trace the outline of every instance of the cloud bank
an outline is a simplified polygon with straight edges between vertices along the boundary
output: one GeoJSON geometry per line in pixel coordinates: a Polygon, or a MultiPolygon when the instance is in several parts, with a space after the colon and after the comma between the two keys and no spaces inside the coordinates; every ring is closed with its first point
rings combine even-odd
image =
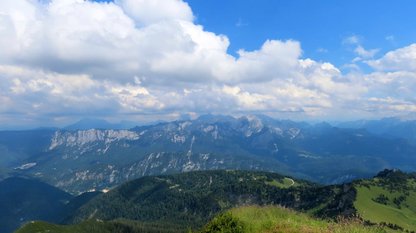
{"type": "Polygon", "coordinates": [[[239,50],[237,57],[226,52],[231,42],[226,36],[206,31],[203,26],[195,23],[195,17],[189,5],[181,0],[118,0],[108,3],[77,0],[53,0],[49,1],[25,0],[1,0],[0,8],[0,124],[41,124],[45,122],[63,122],[82,117],[91,116],[113,119],[150,120],[156,118],[172,119],[184,113],[198,114],[211,113],[236,114],[263,113],[278,117],[315,118],[326,119],[372,117],[412,113],[416,111],[415,99],[413,94],[416,89],[416,44],[390,52],[377,59],[373,58],[378,50],[367,50],[359,46],[355,51],[374,70],[369,73],[356,72],[344,74],[332,64],[302,57],[301,42],[292,40],[268,40],[256,51],[239,50]]]}

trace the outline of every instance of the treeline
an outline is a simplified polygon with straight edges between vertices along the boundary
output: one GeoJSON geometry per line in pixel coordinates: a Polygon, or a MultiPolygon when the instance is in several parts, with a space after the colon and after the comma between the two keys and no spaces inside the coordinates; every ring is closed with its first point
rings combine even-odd
{"type": "MultiPolygon", "coordinates": [[[[247,205],[278,205],[299,210],[307,210],[320,207],[324,203],[330,203],[337,195],[341,195],[344,189],[333,186],[323,187],[303,181],[296,180],[296,187],[283,188],[268,184],[274,181],[283,183],[285,177],[274,173],[239,171],[206,171],[202,172],[194,172],[177,175],[150,177],[146,177],[129,182],[110,192],[102,195],[94,199],[85,206],[81,208],[71,222],[79,222],[90,217],[105,220],[111,220],[119,218],[150,222],[155,221],[161,221],[167,223],[179,224],[185,227],[199,228],[220,212],[236,206],[247,205]]],[[[321,210],[327,216],[335,216],[344,211],[343,209],[337,209],[330,206],[330,211],[321,210]]],[[[339,204],[333,203],[336,207],[339,204]]]]}

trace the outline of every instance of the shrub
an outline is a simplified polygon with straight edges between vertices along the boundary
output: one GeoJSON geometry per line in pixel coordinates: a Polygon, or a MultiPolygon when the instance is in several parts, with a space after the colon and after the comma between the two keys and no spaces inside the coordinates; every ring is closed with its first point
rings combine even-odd
{"type": "Polygon", "coordinates": [[[205,226],[200,233],[244,233],[244,226],[242,222],[241,224],[241,221],[234,217],[229,213],[225,213],[221,214],[216,217],[205,226]]]}

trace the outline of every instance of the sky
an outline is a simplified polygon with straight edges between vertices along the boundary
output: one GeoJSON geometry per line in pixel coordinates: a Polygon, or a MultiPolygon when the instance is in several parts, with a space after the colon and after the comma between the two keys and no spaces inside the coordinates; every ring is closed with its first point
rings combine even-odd
{"type": "Polygon", "coordinates": [[[277,118],[300,120],[321,120],[340,121],[389,117],[415,118],[416,108],[416,20],[416,2],[411,0],[388,1],[278,0],[125,0],[103,1],[65,0],[1,0],[0,5],[0,129],[46,126],[62,126],[84,118],[100,118],[115,122],[123,120],[142,122],[177,119],[185,115],[196,117],[203,114],[227,114],[231,115],[264,114],[277,118]]]}

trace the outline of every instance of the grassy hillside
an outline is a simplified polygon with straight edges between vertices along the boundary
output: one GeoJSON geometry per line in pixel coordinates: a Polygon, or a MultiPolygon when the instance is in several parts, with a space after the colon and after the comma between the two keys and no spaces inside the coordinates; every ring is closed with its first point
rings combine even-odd
{"type": "Polygon", "coordinates": [[[397,171],[385,171],[374,178],[369,180],[363,180],[356,183],[357,196],[354,205],[359,215],[364,219],[374,223],[384,223],[389,225],[394,228],[400,228],[411,231],[416,231],[416,181],[414,176],[397,171]]]}
{"type": "Polygon", "coordinates": [[[200,233],[232,233],[262,233],[266,232],[271,233],[383,233],[388,231],[379,227],[374,227],[364,226],[360,221],[342,221],[337,223],[313,218],[307,215],[283,208],[270,206],[264,207],[250,206],[233,209],[216,217],[201,230],[200,233]]]}

